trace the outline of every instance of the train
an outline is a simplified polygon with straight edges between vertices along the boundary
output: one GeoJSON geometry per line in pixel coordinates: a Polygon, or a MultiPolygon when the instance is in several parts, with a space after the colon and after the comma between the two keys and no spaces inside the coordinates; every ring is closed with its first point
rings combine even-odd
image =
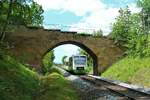
{"type": "Polygon", "coordinates": [[[74,55],[70,57],[69,60],[68,70],[73,73],[76,74],[86,74],[87,60],[87,59],[86,55],[74,55]]]}

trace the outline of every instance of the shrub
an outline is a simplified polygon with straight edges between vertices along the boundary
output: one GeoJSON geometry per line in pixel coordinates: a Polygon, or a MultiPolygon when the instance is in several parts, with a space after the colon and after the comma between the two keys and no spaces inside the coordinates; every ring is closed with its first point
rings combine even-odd
{"type": "Polygon", "coordinates": [[[53,61],[55,57],[54,55],[54,51],[52,51],[48,52],[44,57],[43,60],[43,64],[42,69],[43,73],[46,73],[50,71],[52,66],[53,66],[53,61]]]}

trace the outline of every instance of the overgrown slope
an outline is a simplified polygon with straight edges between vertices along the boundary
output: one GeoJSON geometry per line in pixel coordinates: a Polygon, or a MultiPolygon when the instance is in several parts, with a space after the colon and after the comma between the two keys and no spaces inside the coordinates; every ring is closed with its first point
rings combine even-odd
{"type": "Polygon", "coordinates": [[[118,80],[131,83],[139,85],[142,85],[146,87],[150,87],[150,60],[149,56],[148,58],[139,58],[125,57],[125,58],[121,60],[113,65],[106,71],[102,74],[102,76],[112,79],[118,80]]]}
{"type": "Polygon", "coordinates": [[[41,88],[42,90],[40,91],[42,91],[40,95],[37,95],[37,100],[79,100],[79,98],[77,96],[77,92],[73,90],[75,88],[72,88],[71,84],[67,81],[65,80],[63,76],[57,73],[53,73],[47,76],[42,77],[41,80],[42,87],[41,88]]]}
{"type": "Polygon", "coordinates": [[[39,91],[39,79],[37,74],[31,71],[19,63],[17,62],[13,59],[8,56],[6,56],[0,59],[0,100],[31,100],[34,94],[38,89],[39,91]]]}
{"type": "Polygon", "coordinates": [[[45,76],[39,76],[37,73],[30,70],[23,65],[19,63],[10,57],[8,56],[1,57],[0,55],[0,100],[78,100],[77,95],[75,91],[71,86],[71,84],[60,75],[56,73],[52,73],[51,75],[45,76]]]}

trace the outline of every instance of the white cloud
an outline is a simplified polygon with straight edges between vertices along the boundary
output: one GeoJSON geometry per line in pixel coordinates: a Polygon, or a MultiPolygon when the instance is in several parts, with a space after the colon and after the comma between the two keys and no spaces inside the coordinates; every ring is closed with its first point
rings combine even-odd
{"type": "Polygon", "coordinates": [[[101,0],[43,0],[45,1],[41,0],[33,0],[39,3],[41,6],[42,4],[42,6],[44,10],[58,10],[65,11],[69,11],[77,15],[78,16],[84,16],[85,14],[89,12],[89,13],[91,12],[100,10],[101,8],[105,8],[106,6],[101,2],[99,1],[101,0]]]}
{"type": "MultiPolygon", "coordinates": [[[[78,16],[82,16],[84,18],[78,22],[71,25],[72,26],[70,29],[71,31],[84,32],[93,32],[91,31],[102,29],[104,33],[104,35],[107,35],[111,30],[111,24],[114,23],[115,19],[118,15],[119,14],[118,11],[120,8],[115,8],[109,7],[100,0],[34,0],[41,4],[45,10],[59,10],[61,12],[68,11],[73,13],[78,16]],[[88,12],[88,17],[87,15],[88,12]]],[[[129,9],[134,13],[139,12],[140,10],[136,5],[136,4],[131,3],[133,4],[129,4],[129,9]]]]}
{"type": "Polygon", "coordinates": [[[76,51],[80,48],[74,45],[68,44],[64,44],[66,45],[62,45],[55,48],[55,50],[59,50],[65,53],[67,54],[65,55],[71,56],[72,55],[78,53],[76,51]],[[70,55],[68,55],[68,54],[69,54],[70,55]]]}
{"type": "Polygon", "coordinates": [[[63,6],[66,0],[33,0],[36,2],[41,5],[42,5],[43,9],[46,10],[50,9],[51,10],[62,10],[60,9],[64,7],[63,6]]]}
{"type": "Polygon", "coordinates": [[[82,16],[89,12],[90,13],[94,11],[97,11],[103,8],[105,8],[105,5],[101,2],[98,0],[67,0],[67,1],[64,6],[64,10],[67,11],[67,10],[73,12],[77,15],[80,16],[82,16]]]}
{"type": "Polygon", "coordinates": [[[96,27],[92,26],[84,21],[81,21],[81,22],[74,24],[70,25],[71,27],[70,26],[69,31],[76,31],[80,33],[89,33],[90,34],[98,28],[99,27],[96,27]]]}
{"type": "MultiPolygon", "coordinates": [[[[90,32],[96,31],[100,29],[102,29],[104,34],[104,35],[108,35],[111,31],[112,25],[115,21],[115,19],[119,14],[119,12],[118,12],[120,8],[105,8],[101,9],[97,11],[93,11],[89,16],[85,17],[78,23],[72,26],[77,26],[82,28],[83,29],[74,28],[69,29],[72,31],[83,32],[92,33],[90,32]],[[85,29],[86,29],[86,28],[90,30],[83,30],[85,29]],[[89,29],[93,29],[91,30],[89,29]]],[[[129,6],[129,10],[130,9],[132,13],[137,13],[141,11],[142,10],[135,5],[137,4],[130,4],[129,6]]]]}
{"type": "Polygon", "coordinates": [[[137,5],[132,3],[132,4],[129,5],[129,9],[130,9],[132,13],[139,13],[141,10],[141,8],[137,7],[137,5]]]}
{"type": "MultiPolygon", "coordinates": [[[[85,31],[90,32],[95,31],[101,29],[103,30],[105,36],[106,35],[110,32],[111,24],[115,21],[116,15],[117,17],[119,13],[118,12],[119,9],[117,8],[109,8],[105,9],[100,9],[102,10],[92,12],[91,14],[83,19],[78,23],[74,25],[82,28],[81,30],[79,29],[76,31],[81,32],[85,31]],[[84,29],[88,29],[89,30],[84,30],[84,29]]],[[[75,28],[70,29],[75,31],[77,29],[75,28]]]]}

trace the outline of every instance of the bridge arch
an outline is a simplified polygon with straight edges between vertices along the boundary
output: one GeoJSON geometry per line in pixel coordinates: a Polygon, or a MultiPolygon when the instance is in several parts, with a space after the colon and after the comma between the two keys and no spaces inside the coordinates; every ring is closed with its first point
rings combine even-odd
{"type": "Polygon", "coordinates": [[[25,56],[23,60],[23,62],[32,66],[38,71],[42,68],[41,67],[42,63],[41,62],[44,54],[50,50],[60,45],[67,44],[72,44],[78,46],[90,54],[93,59],[94,63],[94,73],[95,75],[99,75],[106,70],[109,66],[115,62],[121,57],[123,56],[123,50],[116,45],[115,46],[114,41],[106,37],[94,37],[90,35],[80,34],[75,33],[77,32],[69,32],[58,30],[45,30],[47,29],[33,27],[29,28],[22,26],[18,26],[18,27],[15,31],[10,34],[7,34],[7,40],[10,46],[9,50],[12,55],[19,59],[25,56]],[[98,73],[97,71],[98,69],[98,73]]]}
{"type": "Polygon", "coordinates": [[[98,75],[98,62],[96,54],[88,47],[84,44],[80,42],[74,41],[61,41],[63,42],[58,42],[58,43],[52,46],[44,53],[43,58],[45,54],[46,54],[55,48],[62,45],[68,44],[72,44],[77,46],[84,50],[92,57],[93,61],[93,73],[94,75],[98,75]]]}

